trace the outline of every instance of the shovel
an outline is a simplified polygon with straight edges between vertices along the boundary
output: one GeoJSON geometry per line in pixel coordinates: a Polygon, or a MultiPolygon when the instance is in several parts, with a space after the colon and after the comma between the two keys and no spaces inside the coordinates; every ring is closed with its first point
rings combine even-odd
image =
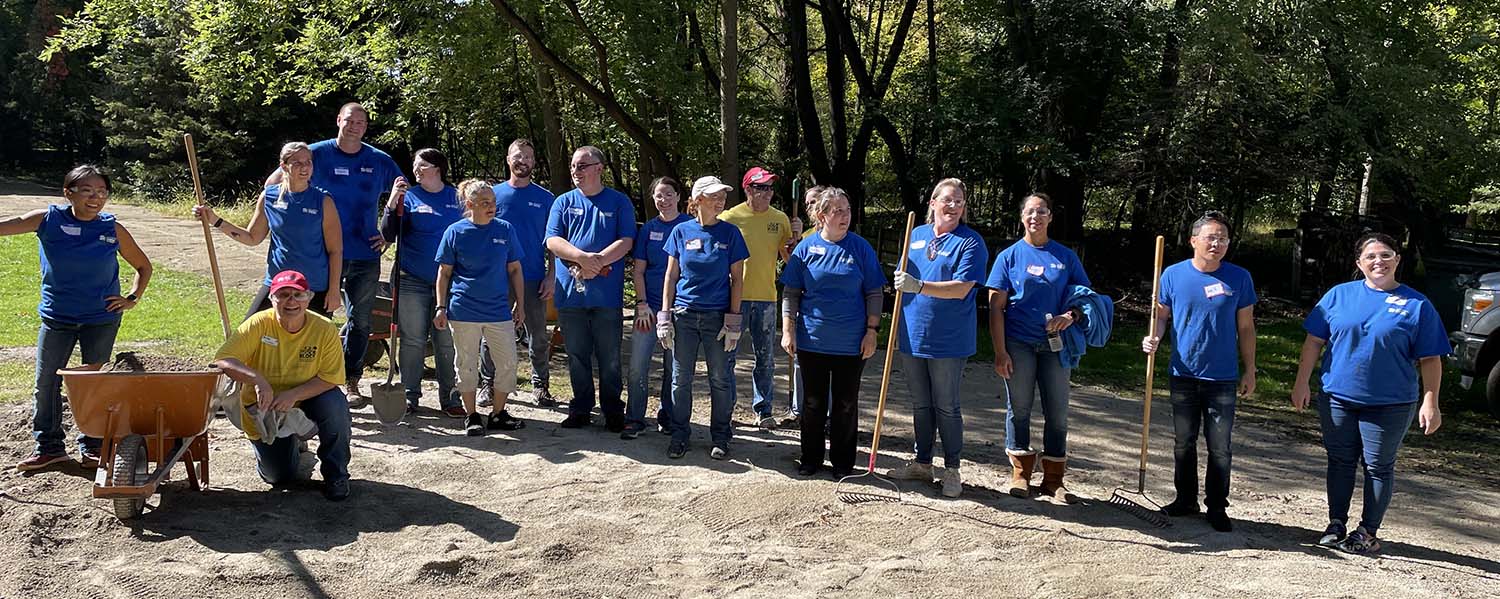
{"type": "Polygon", "coordinates": [[[399,283],[401,256],[403,245],[400,239],[400,219],[404,211],[404,200],[396,209],[398,224],[396,228],[396,257],[390,273],[391,295],[391,317],[389,329],[388,375],[384,383],[376,383],[371,386],[371,401],[378,420],[385,425],[396,425],[404,420],[407,403],[403,384],[393,382],[398,368],[399,345],[398,314],[399,283]]]}
{"type": "MultiPolygon", "coordinates": [[[[1169,527],[1170,522],[1163,512],[1161,505],[1146,495],[1145,488],[1155,361],[1156,352],[1147,354],[1143,424],[1141,436],[1137,487],[1133,491],[1123,487],[1116,488],[1109,499],[1108,504],[1158,527],[1169,527]]],[[[1148,320],[1149,337],[1158,336],[1156,310],[1162,268],[1164,237],[1156,236],[1154,266],[1148,320]]]]}

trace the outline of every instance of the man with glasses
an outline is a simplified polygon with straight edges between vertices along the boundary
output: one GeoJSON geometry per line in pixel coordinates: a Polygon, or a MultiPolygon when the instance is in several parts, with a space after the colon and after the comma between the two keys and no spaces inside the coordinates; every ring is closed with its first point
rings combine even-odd
{"type": "MultiPolygon", "coordinates": [[[[1254,305],[1258,299],[1249,272],[1223,260],[1231,241],[1228,220],[1221,212],[1209,211],[1191,225],[1193,257],[1166,268],[1161,275],[1159,304],[1156,308],[1157,331],[1163,331],[1170,321],[1174,342],[1171,355],[1170,390],[1175,429],[1174,464],[1175,500],[1164,508],[1170,516],[1185,516],[1200,513],[1197,491],[1197,442],[1201,427],[1209,454],[1204,490],[1208,522],[1216,531],[1229,532],[1233,526],[1226,513],[1231,467],[1231,434],[1237,397],[1251,396],[1256,387],[1254,305]]],[[[1155,353],[1162,337],[1144,337],[1142,351],[1155,353]]]]}
{"type": "Polygon", "coordinates": [[[273,308],[256,313],[242,323],[216,352],[213,364],[242,386],[240,422],[255,451],[257,472],[267,484],[282,485],[297,479],[303,441],[287,421],[297,410],[316,427],[319,444],[317,452],[324,481],[323,494],[332,502],[348,498],[351,424],[348,402],[339,387],[344,383],[344,367],[337,328],[326,317],[306,312],[313,295],[303,274],[289,269],[274,275],[269,292],[273,308]]]}
{"type": "MultiPolygon", "coordinates": [[[[753,400],[751,405],[764,429],[777,429],[777,421],[773,414],[774,353],[772,340],[776,339],[777,263],[788,255],[787,245],[794,235],[788,216],[771,205],[774,194],[773,185],[779,176],[761,167],[753,167],[743,175],[742,184],[748,200],[722,213],[720,219],[738,226],[751,254],[744,267],[743,293],[741,307],[746,338],[753,347],[755,363],[752,373],[753,400]]],[[[799,406],[790,406],[791,417],[796,418],[799,406]]],[[[738,350],[729,353],[731,369],[738,350]]],[[[731,404],[735,393],[731,388],[731,404]]]]}
{"type": "MultiPolygon", "coordinates": [[[[594,362],[599,362],[599,405],[609,431],[616,434],[624,430],[621,363],[623,284],[623,265],[619,262],[628,255],[633,245],[635,229],[633,206],[626,195],[603,185],[604,154],[595,147],[585,146],[575,150],[571,160],[571,175],[576,188],[555,198],[550,211],[545,234],[545,247],[554,255],[555,301],[569,359],[569,373],[573,396],[563,428],[581,428],[589,424],[595,403],[594,362]]],[[[510,372],[496,376],[514,376],[510,372]]]]}

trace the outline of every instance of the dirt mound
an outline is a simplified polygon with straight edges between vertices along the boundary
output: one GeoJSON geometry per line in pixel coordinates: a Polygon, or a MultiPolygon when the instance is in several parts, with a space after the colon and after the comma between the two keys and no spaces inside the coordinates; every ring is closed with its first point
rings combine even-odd
{"type": "Polygon", "coordinates": [[[193,372],[207,370],[207,365],[175,357],[133,352],[119,352],[113,362],[107,363],[99,370],[103,372],[193,372]]]}

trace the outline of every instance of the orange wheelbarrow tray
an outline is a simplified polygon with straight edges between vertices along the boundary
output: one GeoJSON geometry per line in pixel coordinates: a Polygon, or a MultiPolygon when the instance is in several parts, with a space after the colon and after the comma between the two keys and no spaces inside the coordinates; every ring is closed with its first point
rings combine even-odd
{"type": "Polygon", "coordinates": [[[174,464],[184,459],[190,486],[197,491],[206,488],[209,478],[209,458],[206,431],[212,420],[213,401],[221,373],[216,367],[194,372],[100,372],[88,366],[59,370],[77,426],[82,434],[103,439],[101,462],[96,472],[93,497],[114,499],[116,515],[123,519],[140,515],[146,501],[168,477],[174,464]]]}

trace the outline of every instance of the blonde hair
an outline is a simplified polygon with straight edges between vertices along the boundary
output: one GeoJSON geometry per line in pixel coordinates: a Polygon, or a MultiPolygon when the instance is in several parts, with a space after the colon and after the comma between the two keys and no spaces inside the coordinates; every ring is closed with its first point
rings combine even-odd
{"type": "MultiPolygon", "coordinates": [[[[932,201],[937,200],[939,196],[944,189],[956,189],[966,202],[967,198],[967,191],[966,186],[959,178],[945,178],[937,183],[934,187],[929,198],[929,205],[926,218],[926,223],[932,223],[934,219],[935,213],[934,209],[930,205],[932,201]]],[[[968,213],[965,209],[961,214],[960,222],[964,223],[968,223],[968,213]]]]}
{"type": "Polygon", "coordinates": [[[847,204],[851,204],[849,196],[846,191],[838,187],[832,186],[826,186],[818,195],[811,208],[811,212],[821,223],[823,214],[828,210],[830,201],[835,198],[843,198],[847,204]]]}
{"type": "Polygon", "coordinates": [[[284,144],[280,151],[278,161],[278,169],[282,171],[282,182],[278,187],[278,195],[275,203],[280,204],[288,190],[290,183],[291,173],[286,166],[291,157],[300,152],[305,150],[311,153],[310,147],[305,142],[289,142],[284,144]]]}
{"type": "Polygon", "coordinates": [[[458,190],[460,198],[466,203],[464,214],[466,218],[472,216],[472,210],[466,206],[475,202],[485,195],[488,195],[492,201],[495,200],[493,188],[486,181],[476,178],[471,178],[463,181],[458,185],[458,190]]]}
{"type": "Polygon", "coordinates": [[[808,212],[807,217],[815,229],[819,223],[817,215],[812,212],[813,208],[816,204],[819,195],[829,187],[826,185],[815,185],[806,190],[802,201],[808,212]]]}

